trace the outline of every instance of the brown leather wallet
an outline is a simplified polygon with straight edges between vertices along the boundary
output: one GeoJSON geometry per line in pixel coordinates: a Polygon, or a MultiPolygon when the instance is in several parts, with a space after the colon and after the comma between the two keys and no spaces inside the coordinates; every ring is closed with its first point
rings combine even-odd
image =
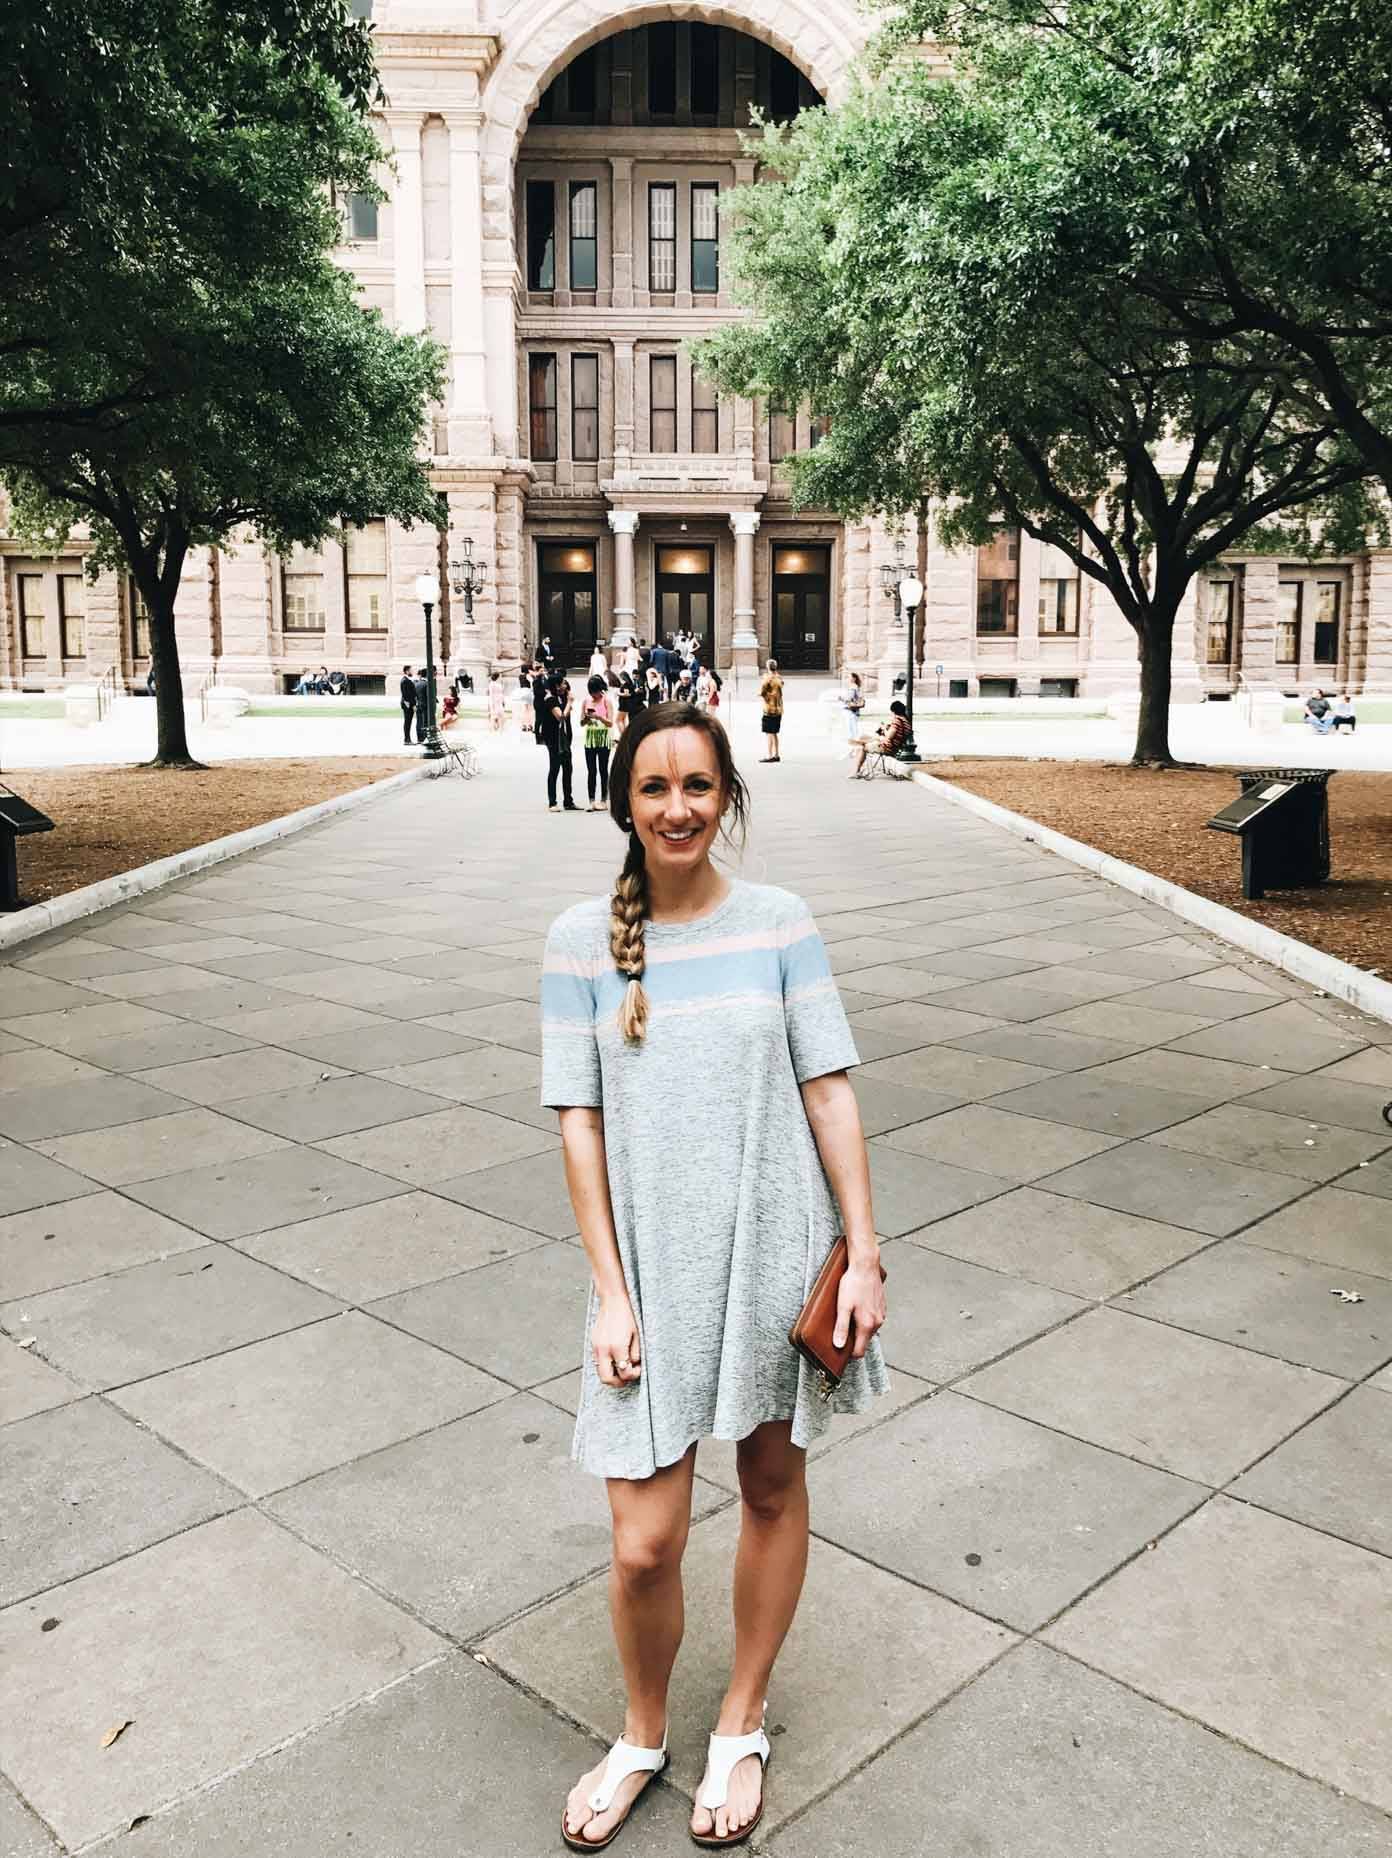
{"type": "MultiPolygon", "coordinates": [[[[835,1241],[789,1334],[790,1343],[818,1373],[818,1397],[828,1401],[832,1398],[850,1360],[853,1326],[843,1347],[838,1348],[833,1341],[840,1284],[849,1266],[848,1242],[843,1234],[835,1241]]],[[[880,1272],[882,1282],[888,1274],[882,1266],[880,1272]]]]}

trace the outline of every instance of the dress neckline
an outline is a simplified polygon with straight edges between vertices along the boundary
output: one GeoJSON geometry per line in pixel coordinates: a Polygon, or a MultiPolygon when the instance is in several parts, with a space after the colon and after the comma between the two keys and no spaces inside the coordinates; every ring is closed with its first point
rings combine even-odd
{"type": "Polygon", "coordinates": [[[742,880],[731,876],[729,890],[725,898],[713,909],[700,916],[678,923],[659,923],[645,918],[645,934],[660,937],[679,937],[704,931],[724,918],[733,906],[738,892],[742,886],[742,880]]]}

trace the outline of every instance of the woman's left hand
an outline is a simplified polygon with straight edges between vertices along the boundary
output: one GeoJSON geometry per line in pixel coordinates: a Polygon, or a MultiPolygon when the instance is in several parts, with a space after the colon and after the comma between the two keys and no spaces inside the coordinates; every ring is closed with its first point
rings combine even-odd
{"type": "Polygon", "coordinates": [[[851,1359],[859,1359],[864,1356],[871,1340],[885,1322],[887,1313],[883,1282],[877,1260],[874,1264],[851,1265],[842,1278],[838,1295],[838,1308],[833,1340],[837,1348],[845,1345],[848,1334],[852,1336],[851,1359]]]}

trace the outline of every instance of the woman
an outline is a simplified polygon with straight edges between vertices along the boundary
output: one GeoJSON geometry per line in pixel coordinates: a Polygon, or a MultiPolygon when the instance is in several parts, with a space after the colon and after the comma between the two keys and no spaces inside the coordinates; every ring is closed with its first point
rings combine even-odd
{"type": "Polygon", "coordinates": [[[538,678],[538,722],[539,738],[547,750],[548,758],[547,790],[549,811],[580,810],[573,799],[572,738],[570,717],[571,699],[569,682],[561,673],[552,673],[549,678],[538,678]],[[557,780],[559,774],[564,802],[563,807],[557,803],[557,780]]]}
{"type": "Polygon", "coordinates": [[[856,741],[860,734],[860,718],[865,706],[866,699],[860,674],[850,670],[847,675],[841,698],[846,726],[846,735],[848,743],[856,741]]]}
{"type": "Polygon", "coordinates": [[[607,677],[608,665],[603,646],[603,642],[598,640],[590,656],[587,675],[594,676],[607,677]]]}
{"type": "Polygon", "coordinates": [[[652,708],[666,701],[667,695],[663,677],[656,666],[650,664],[645,675],[643,691],[643,700],[646,707],[652,708]]]}
{"type": "Polygon", "coordinates": [[[681,1575],[699,1438],[735,1439],[743,1503],[735,1572],[735,1655],[689,1830],[700,1845],[742,1843],[759,1823],[768,1742],[761,1727],[770,1674],[799,1600],[809,1536],[804,1453],[835,1411],[862,1412],[889,1385],[876,1336],[885,1316],[865,1143],[847,1068],[858,1060],[822,942],[804,902],[785,890],[724,877],[710,855],[728,817],[743,835],[749,801],[720,724],[692,706],[662,706],[637,718],[614,755],[610,809],[628,844],[612,896],[575,905],[551,925],[542,972],[543,1105],[558,1109],[568,1187],[593,1276],[586,1317],[587,1341],[572,1456],[606,1481],[613,1524],[610,1609],[628,1694],[623,1736],[569,1794],[560,1829],[567,1845],[584,1852],[608,1843],[667,1754],[667,1687],[683,1630],[681,1575]],[[829,1408],[785,1335],[840,1230],[851,1252],[838,1303],[838,1340],[852,1339],[853,1356],[829,1408]],[[673,1106],[681,1105],[683,1166],[671,1167],[673,1106]]]}
{"type": "Polygon", "coordinates": [[[487,701],[490,731],[495,734],[503,731],[505,719],[505,694],[500,670],[495,666],[490,668],[487,690],[487,701]]]}
{"type": "Polygon", "coordinates": [[[771,658],[767,661],[765,677],[759,689],[763,708],[761,724],[767,751],[761,759],[765,762],[781,761],[779,738],[783,713],[783,682],[779,674],[776,660],[771,658]]]}
{"type": "Polygon", "coordinates": [[[852,766],[849,778],[861,778],[865,761],[871,749],[886,756],[896,755],[907,739],[909,731],[906,708],[903,702],[896,700],[890,704],[890,715],[880,726],[874,738],[862,736],[853,739],[850,745],[852,766]]]}
{"type": "Polygon", "coordinates": [[[602,811],[608,803],[610,749],[610,736],[613,719],[613,708],[606,677],[602,675],[593,675],[588,679],[586,696],[582,703],[580,715],[587,775],[588,811],[602,811]],[[600,801],[596,802],[596,784],[600,801]]]}

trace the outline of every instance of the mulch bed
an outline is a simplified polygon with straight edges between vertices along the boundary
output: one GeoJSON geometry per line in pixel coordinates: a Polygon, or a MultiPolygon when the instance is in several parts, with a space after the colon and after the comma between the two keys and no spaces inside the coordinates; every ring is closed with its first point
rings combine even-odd
{"type": "Polygon", "coordinates": [[[220,763],[201,771],[125,766],[97,766],[58,770],[23,770],[9,777],[9,784],[56,822],[53,832],[28,836],[18,843],[20,891],[26,903],[37,903],[386,778],[414,764],[412,757],[379,759],[277,760],[220,763]]]}
{"type": "Polygon", "coordinates": [[[1251,903],[1242,897],[1239,840],[1204,828],[1204,822],[1239,795],[1239,782],[1233,770],[1156,770],[1109,764],[963,759],[930,765],[930,773],[1173,882],[1371,972],[1392,975],[1392,774],[1338,772],[1329,783],[1333,875],[1324,886],[1272,893],[1251,903]]]}

